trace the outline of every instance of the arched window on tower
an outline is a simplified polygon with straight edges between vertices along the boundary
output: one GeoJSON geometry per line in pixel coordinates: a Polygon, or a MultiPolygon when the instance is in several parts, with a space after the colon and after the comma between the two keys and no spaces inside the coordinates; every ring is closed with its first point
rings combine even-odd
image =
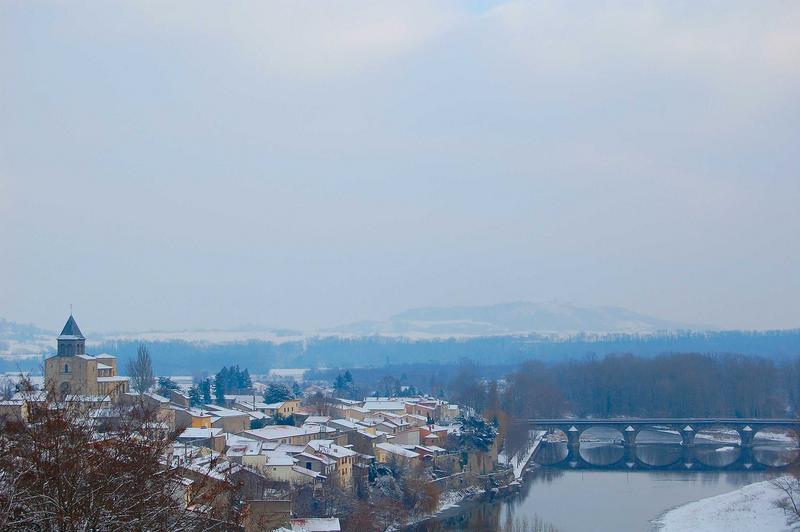
{"type": "Polygon", "coordinates": [[[64,373],[69,373],[69,366],[70,365],[66,364],[64,366],[64,373]]]}

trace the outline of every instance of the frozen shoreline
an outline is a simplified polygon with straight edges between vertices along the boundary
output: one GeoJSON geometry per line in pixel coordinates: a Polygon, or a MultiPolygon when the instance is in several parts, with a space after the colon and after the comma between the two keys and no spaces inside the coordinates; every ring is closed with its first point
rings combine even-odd
{"type": "Polygon", "coordinates": [[[783,511],[775,506],[774,502],[783,494],[768,481],[763,481],[748,485],[734,491],[688,503],[668,511],[652,522],[656,531],[663,532],[676,532],[688,530],[707,532],[750,532],[773,531],[780,532],[792,530],[783,511]]]}

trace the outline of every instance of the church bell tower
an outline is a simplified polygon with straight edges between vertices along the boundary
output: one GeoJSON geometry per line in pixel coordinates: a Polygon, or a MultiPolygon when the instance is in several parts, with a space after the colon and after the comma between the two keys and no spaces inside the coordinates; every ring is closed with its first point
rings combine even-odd
{"type": "Polygon", "coordinates": [[[72,356],[85,355],[85,338],[82,334],[72,314],[71,313],[63,329],[57,339],[57,356],[72,356]]]}

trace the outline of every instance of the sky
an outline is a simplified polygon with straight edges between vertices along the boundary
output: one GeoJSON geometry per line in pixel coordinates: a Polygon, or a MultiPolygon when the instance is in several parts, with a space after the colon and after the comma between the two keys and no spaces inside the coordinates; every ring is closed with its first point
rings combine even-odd
{"type": "Polygon", "coordinates": [[[800,2],[658,2],[378,2],[146,2],[39,2],[4,0],[0,12],[0,317],[54,329],[63,325],[71,303],[84,331],[236,327],[245,324],[311,329],[365,319],[381,319],[407,308],[558,299],[592,305],[617,305],[671,320],[745,329],[800,328],[800,2]]]}

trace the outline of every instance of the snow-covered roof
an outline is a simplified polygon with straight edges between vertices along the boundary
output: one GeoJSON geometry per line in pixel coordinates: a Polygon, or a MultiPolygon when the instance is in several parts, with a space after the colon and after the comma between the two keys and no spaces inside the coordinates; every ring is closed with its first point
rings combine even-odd
{"type": "Polygon", "coordinates": [[[262,448],[262,442],[258,441],[248,441],[243,443],[239,443],[232,445],[227,449],[226,454],[228,457],[239,456],[253,456],[261,454],[262,448]]]}
{"type": "Polygon", "coordinates": [[[341,530],[340,523],[338,518],[295,518],[290,520],[292,532],[338,532],[341,530]]]}
{"type": "Polygon", "coordinates": [[[280,443],[281,444],[276,445],[273,450],[281,452],[292,455],[300,454],[305,450],[306,446],[304,445],[296,445],[280,443]]]}
{"type": "Polygon", "coordinates": [[[335,430],[321,425],[306,426],[302,427],[297,427],[285,425],[274,425],[265,427],[258,429],[252,429],[244,432],[244,434],[261,439],[268,440],[272,440],[288,438],[310,434],[324,433],[331,432],[335,432],[335,430]]]}
{"type": "Polygon", "coordinates": [[[253,401],[251,397],[251,399],[237,399],[234,403],[239,406],[245,408],[249,410],[260,410],[272,408],[268,404],[264,402],[259,400],[253,401]]]}
{"type": "Polygon", "coordinates": [[[65,401],[70,402],[108,402],[112,399],[107,395],[88,395],[70,394],[65,397],[65,401]]]}
{"type": "Polygon", "coordinates": [[[338,459],[344,457],[353,456],[357,454],[353,451],[345,447],[335,444],[333,440],[310,440],[307,445],[316,451],[338,459]]]}
{"type": "Polygon", "coordinates": [[[357,432],[363,436],[368,437],[366,438],[372,439],[376,438],[380,436],[380,434],[373,434],[368,432],[364,430],[358,430],[357,432]]]}
{"type": "Polygon", "coordinates": [[[216,458],[212,455],[208,456],[203,456],[184,465],[183,467],[219,480],[225,480],[227,475],[233,474],[241,469],[241,467],[231,462],[224,460],[220,461],[210,468],[212,461],[216,458]]]}
{"type": "Polygon", "coordinates": [[[296,472],[316,479],[316,478],[325,479],[326,476],[314,471],[296,465],[292,466],[292,470],[296,472]]]}
{"type": "Polygon", "coordinates": [[[170,403],[169,399],[165,397],[155,393],[146,393],[145,395],[150,398],[160,403],[170,403]]]}
{"type": "Polygon", "coordinates": [[[120,382],[129,381],[129,377],[125,376],[110,376],[108,377],[97,377],[97,382],[120,382]]]}
{"type": "Polygon", "coordinates": [[[180,439],[205,439],[220,435],[222,432],[222,428],[187,428],[177,437],[180,439]]]}
{"type": "Polygon", "coordinates": [[[282,408],[287,401],[283,401],[281,402],[271,403],[265,404],[264,408],[268,409],[272,409],[276,410],[282,408]]]}
{"type": "Polygon", "coordinates": [[[337,461],[327,456],[323,456],[312,454],[307,452],[303,452],[296,455],[299,460],[312,460],[320,462],[326,465],[333,465],[337,461]]]}
{"type": "Polygon", "coordinates": [[[333,419],[328,422],[329,425],[334,425],[345,428],[353,430],[358,428],[358,426],[355,422],[345,419],[333,419]]]}
{"type": "Polygon", "coordinates": [[[113,369],[113,367],[102,363],[97,363],[97,369],[102,370],[109,370],[113,369]]]}
{"type": "Polygon", "coordinates": [[[248,415],[248,413],[237,410],[221,407],[217,405],[209,404],[204,406],[210,411],[211,416],[224,417],[235,417],[244,416],[248,415]]]}
{"type": "Polygon", "coordinates": [[[266,465],[271,466],[293,466],[297,460],[293,457],[287,454],[282,452],[272,451],[267,451],[262,453],[267,456],[267,461],[266,465]]]}
{"type": "Polygon", "coordinates": [[[404,403],[401,401],[380,400],[370,401],[369,400],[364,403],[364,408],[370,411],[380,411],[384,410],[393,411],[404,410],[405,408],[404,403]]]}
{"type": "Polygon", "coordinates": [[[99,359],[114,359],[117,358],[113,355],[106,353],[102,353],[94,356],[94,358],[99,359]]]}
{"type": "Polygon", "coordinates": [[[408,458],[416,458],[420,454],[395,444],[389,443],[380,443],[375,446],[387,452],[408,458]]]}
{"type": "Polygon", "coordinates": [[[260,443],[260,441],[255,439],[240,435],[229,433],[225,433],[226,441],[226,445],[230,446],[237,445],[246,444],[255,442],[260,443]]]}

